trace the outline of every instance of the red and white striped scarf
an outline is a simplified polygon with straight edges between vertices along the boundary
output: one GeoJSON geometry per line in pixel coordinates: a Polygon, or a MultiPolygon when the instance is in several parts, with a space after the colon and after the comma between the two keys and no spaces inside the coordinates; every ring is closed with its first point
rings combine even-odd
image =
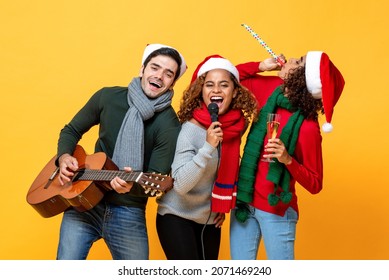
{"type": "MultiPolygon", "coordinates": [[[[220,165],[218,171],[217,177],[214,184],[212,192],[211,208],[212,212],[220,212],[227,213],[235,207],[237,187],[237,180],[239,168],[241,136],[243,135],[245,128],[245,120],[241,110],[233,109],[222,115],[219,115],[218,120],[222,125],[223,135],[223,140],[221,144],[221,152],[220,165]]],[[[205,127],[209,127],[211,123],[210,115],[206,106],[202,104],[201,108],[197,108],[193,113],[193,117],[201,124],[205,127]]]]}

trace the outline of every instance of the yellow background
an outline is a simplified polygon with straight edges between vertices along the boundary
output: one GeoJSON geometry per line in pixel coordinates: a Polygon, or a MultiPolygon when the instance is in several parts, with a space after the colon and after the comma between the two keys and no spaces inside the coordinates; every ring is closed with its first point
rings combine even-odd
{"type": "MultiPolygon", "coordinates": [[[[389,191],[388,168],[389,164],[387,112],[389,97],[387,88],[388,42],[388,5],[386,0],[358,1],[318,0],[232,1],[226,0],[166,1],[90,0],[44,1],[0,0],[0,128],[2,148],[1,156],[0,219],[0,259],[55,259],[61,215],[46,219],[41,217],[26,201],[26,193],[36,176],[55,153],[59,131],[94,93],[103,86],[127,85],[133,76],[138,75],[143,49],[147,43],[164,43],[178,48],[186,58],[190,69],[176,85],[174,104],[177,109],[181,95],[198,63],[206,56],[217,53],[228,58],[234,63],[264,59],[269,55],[240,24],[247,23],[278,53],[283,53],[288,57],[299,57],[309,50],[324,50],[341,70],[346,81],[344,92],[335,109],[333,117],[334,132],[323,135],[324,165],[324,190],[314,197],[298,186],[298,191],[301,213],[297,231],[296,259],[389,259],[389,220],[388,203],[389,191]]],[[[151,198],[147,215],[150,240],[150,259],[164,259],[155,228],[156,202],[151,198]]],[[[89,259],[111,259],[104,243],[100,240],[92,248],[89,259]]],[[[220,259],[229,259],[228,222],[223,226],[220,259]]],[[[88,153],[92,152],[97,130],[93,129],[80,141],[88,153]]],[[[265,254],[261,244],[259,258],[264,260],[265,254]]]]}

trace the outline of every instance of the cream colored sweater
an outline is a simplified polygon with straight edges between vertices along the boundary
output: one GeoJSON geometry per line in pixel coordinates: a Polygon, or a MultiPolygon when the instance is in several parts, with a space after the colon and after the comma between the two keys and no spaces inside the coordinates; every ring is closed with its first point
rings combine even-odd
{"type": "MultiPolygon", "coordinates": [[[[169,213],[187,219],[194,221],[200,224],[206,224],[210,211],[211,192],[215,180],[218,161],[218,154],[217,149],[205,141],[206,137],[206,130],[190,122],[185,122],[182,126],[177,142],[175,155],[172,167],[172,175],[174,179],[174,188],[167,193],[158,200],[158,213],[162,215],[169,213]]],[[[216,214],[213,212],[207,224],[214,224],[214,218],[216,214]]]]}

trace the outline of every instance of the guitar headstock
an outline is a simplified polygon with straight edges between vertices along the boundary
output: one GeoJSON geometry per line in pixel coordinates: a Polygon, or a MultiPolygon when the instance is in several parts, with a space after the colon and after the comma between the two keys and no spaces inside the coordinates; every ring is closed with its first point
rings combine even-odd
{"type": "Polygon", "coordinates": [[[160,197],[165,193],[172,189],[173,185],[173,178],[169,176],[155,173],[143,173],[141,177],[139,178],[137,182],[144,188],[145,192],[145,194],[147,194],[151,196],[160,197]]]}

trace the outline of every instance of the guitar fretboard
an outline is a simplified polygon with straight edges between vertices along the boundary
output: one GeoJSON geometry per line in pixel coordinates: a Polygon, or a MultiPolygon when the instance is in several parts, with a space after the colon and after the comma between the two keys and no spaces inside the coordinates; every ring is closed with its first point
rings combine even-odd
{"type": "Polygon", "coordinates": [[[142,174],[142,172],[128,172],[117,170],[119,171],[111,170],[99,170],[88,169],[84,170],[80,170],[76,176],[76,180],[87,181],[110,181],[116,177],[117,176],[124,180],[128,182],[137,182],[139,178],[142,174]]]}

